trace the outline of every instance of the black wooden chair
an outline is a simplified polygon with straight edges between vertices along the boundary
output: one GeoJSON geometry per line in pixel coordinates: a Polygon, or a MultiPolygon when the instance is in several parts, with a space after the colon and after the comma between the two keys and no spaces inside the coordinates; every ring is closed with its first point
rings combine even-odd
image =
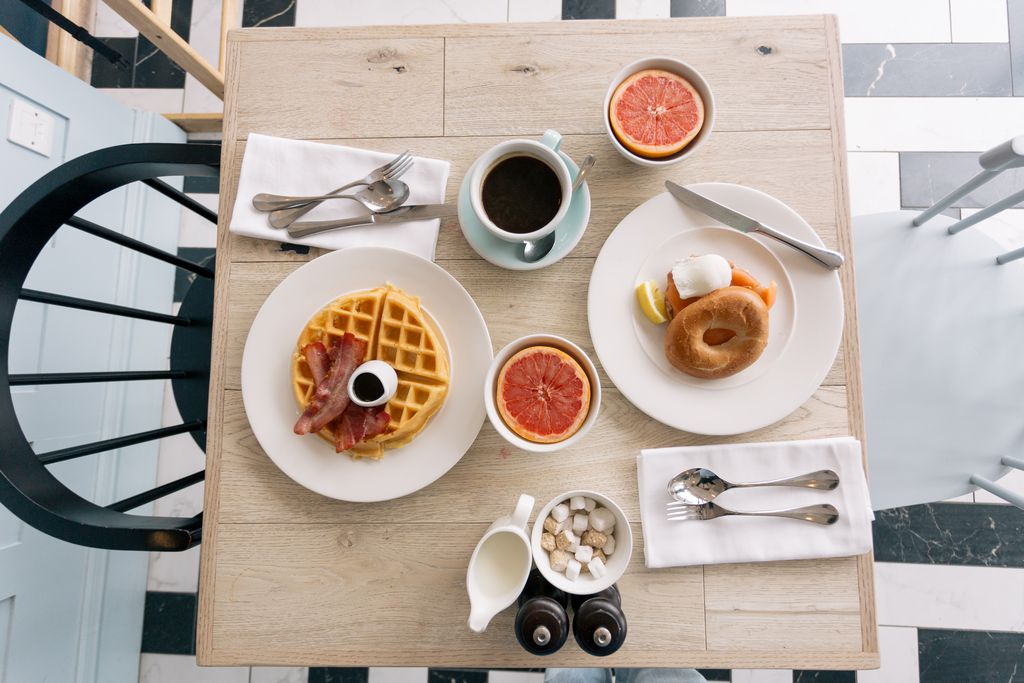
{"type": "Polygon", "coordinates": [[[27,188],[0,215],[0,502],[23,521],[49,535],[75,544],[108,549],[180,552],[200,542],[202,513],[190,518],[137,516],[127,512],[203,480],[204,470],[103,507],[78,496],[48,471],[47,465],[188,432],[205,451],[214,271],[209,263],[197,264],[76,216],[76,212],[105,193],[138,180],[216,224],[216,214],[158,178],[162,176],[219,176],[220,146],[216,144],[168,144],[148,143],[117,146],[89,153],[58,167],[27,188]],[[21,375],[9,373],[11,325],[18,299],[174,325],[168,370],[109,372],[69,372],[21,375]],[[12,386],[70,383],[138,381],[171,380],[175,400],[183,419],[182,424],[36,454],[19,424],[10,390],[12,386]],[[195,274],[177,316],[23,288],[27,274],[44,246],[63,224],[195,274]]]}

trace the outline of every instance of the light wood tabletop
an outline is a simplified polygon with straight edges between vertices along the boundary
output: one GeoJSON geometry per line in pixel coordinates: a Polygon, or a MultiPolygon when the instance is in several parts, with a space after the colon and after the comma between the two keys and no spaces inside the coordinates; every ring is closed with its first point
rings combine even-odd
{"type": "Polygon", "coordinates": [[[837,24],[832,16],[522,23],[518,24],[240,30],[229,33],[205,503],[196,652],[200,664],[521,667],[564,666],[864,669],[879,666],[871,557],[646,570],[639,524],[635,458],[640,448],[720,442],[764,441],[864,434],[852,262],[840,269],[847,321],[841,351],[827,379],[806,403],[777,424],[742,436],[710,438],[677,431],[653,421],[629,403],[601,371],[604,399],[600,419],[582,442],[551,456],[530,455],[510,447],[485,423],[471,449],[446,476],[417,493],[388,503],[358,504],[326,499],[293,483],[273,465],[253,436],[242,405],[239,374],[245,336],[260,305],[283,278],[320,253],[283,250],[280,244],[233,236],[227,230],[246,138],[252,132],[448,159],[452,163],[446,201],[452,201],[472,160],[500,140],[556,129],[564,135],[562,149],[576,159],[593,152],[600,159],[589,181],[594,204],[587,233],[568,258],[544,270],[514,273],[487,264],[467,245],[454,218],[443,221],[435,259],[473,295],[487,322],[495,349],[524,334],[543,331],[568,337],[596,359],[588,332],[586,306],[589,276],[603,241],[629,211],[664,190],[664,182],[729,181],[762,190],[789,204],[814,226],[826,244],[852,257],[842,113],[842,75],[837,24]],[[546,659],[529,655],[514,641],[512,608],[496,617],[483,635],[468,632],[467,559],[489,522],[509,511],[521,491],[543,503],[566,489],[597,489],[619,503],[634,525],[634,558],[619,584],[630,632],[622,649],[604,660],[586,655],[571,641],[546,659]],[[715,132],[691,160],[663,169],[639,168],[618,156],[605,136],[601,105],[611,77],[625,64],[651,54],[678,57],[703,72],[717,97],[715,132]]]}

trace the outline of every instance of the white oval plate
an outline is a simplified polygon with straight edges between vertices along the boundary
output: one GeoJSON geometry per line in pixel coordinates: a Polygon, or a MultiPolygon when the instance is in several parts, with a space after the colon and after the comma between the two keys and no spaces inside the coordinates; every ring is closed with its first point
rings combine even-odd
{"type": "MultiPolygon", "coordinates": [[[[842,293],[837,272],[827,270],[795,250],[766,238],[756,238],[721,225],[698,211],[686,207],[666,192],[652,198],[626,216],[607,239],[593,269],[588,295],[588,316],[591,335],[598,357],[612,381],[635,406],[654,419],[677,429],[705,435],[730,435],[755,430],[778,421],[799,407],[815,392],[833,364],[841,339],[844,315],[842,293]],[[779,288],[777,301],[771,312],[769,344],[759,361],[737,375],[721,380],[699,380],[673,369],[651,352],[658,347],[651,339],[664,334],[665,326],[653,326],[638,311],[634,290],[639,281],[654,279],[662,289],[670,261],[693,254],[715,251],[763,281],[777,280],[779,288]],[[668,246],[682,250],[677,254],[661,254],[668,246]]],[[[812,227],[787,205],[757,190],[727,183],[688,184],[689,188],[805,241],[822,245],[812,227]]]]}
{"type": "Polygon", "coordinates": [[[355,247],[328,253],[300,267],[281,282],[264,302],[249,331],[242,358],[241,379],[243,403],[254,434],[268,456],[285,474],[304,487],[331,498],[355,502],[384,501],[408,495],[432,483],[454,466],[471,446],[484,421],[486,412],[479,393],[493,356],[487,325],[474,301],[456,279],[434,263],[400,250],[375,247],[355,247]],[[322,438],[296,435],[291,431],[299,413],[291,387],[290,359],[299,335],[309,318],[330,301],[348,292],[381,286],[388,282],[419,298],[446,338],[452,369],[451,383],[445,403],[414,441],[401,448],[386,452],[382,460],[354,460],[346,454],[337,454],[322,438]]]}

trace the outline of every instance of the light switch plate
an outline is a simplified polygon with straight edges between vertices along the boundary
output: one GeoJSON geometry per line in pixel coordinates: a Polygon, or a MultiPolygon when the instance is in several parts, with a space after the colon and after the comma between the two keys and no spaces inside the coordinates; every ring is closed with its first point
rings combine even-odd
{"type": "Polygon", "coordinates": [[[22,99],[16,98],[11,102],[7,139],[13,143],[31,150],[47,157],[51,156],[53,151],[55,122],[55,118],[52,114],[34,106],[22,99]]]}

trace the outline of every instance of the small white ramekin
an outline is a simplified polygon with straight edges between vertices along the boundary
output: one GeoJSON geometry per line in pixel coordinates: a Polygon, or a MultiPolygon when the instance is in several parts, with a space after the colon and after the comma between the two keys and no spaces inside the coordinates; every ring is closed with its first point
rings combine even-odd
{"type": "Polygon", "coordinates": [[[534,562],[545,579],[554,586],[570,594],[589,595],[602,591],[617,582],[625,572],[630,560],[632,549],[632,534],[628,521],[620,507],[610,499],[596,492],[584,490],[575,490],[563,493],[553,499],[541,509],[536,518],[531,535],[534,562]],[[562,573],[551,570],[548,552],[541,547],[540,543],[543,532],[543,523],[555,505],[569,500],[573,496],[582,496],[592,498],[601,506],[611,510],[615,516],[616,521],[614,529],[615,551],[608,559],[606,576],[597,580],[586,572],[582,572],[576,580],[570,580],[562,573]]]}
{"type": "Polygon", "coordinates": [[[575,344],[561,337],[545,334],[535,334],[522,337],[511,342],[495,355],[486,377],[484,387],[484,398],[487,416],[492,425],[499,434],[511,444],[524,450],[539,453],[546,453],[560,450],[577,442],[586,434],[597,420],[601,401],[601,388],[596,368],[590,358],[575,344]],[[576,433],[561,441],[553,443],[537,443],[520,437],[506,425],[497,408],[496,401],[496,380],[506,361],[513,355],[523,349],[532,346],[550,346],[563,351],[575,359],[584,370],[590,383],[590,404],[587,416],[576,433]]]}
{"type": "Polygon", "coordinates": [[[651,167],[661,167],[679,163],[693,154],[706,140],[710,136],[715,120],[715,104],[713,94],[707,82],[696,69],[682,61],[668,57],[651,57],[636,61],[626,66],[616,75],[608,89],[604,102],[603,117],[607,134],[614,148],[625,158],[639,165],[651,167]],[[674,155],[656,159],[639,156],[625,148],[617,138],[611,126],[609,109],[612,96],[617,87],[630,76],[637,72],[646,69],[662,69],[679,75],[687,79],[699,93],[704,103],[705,115],[703,125],[695,138],[685,147],[674,155]]]}

